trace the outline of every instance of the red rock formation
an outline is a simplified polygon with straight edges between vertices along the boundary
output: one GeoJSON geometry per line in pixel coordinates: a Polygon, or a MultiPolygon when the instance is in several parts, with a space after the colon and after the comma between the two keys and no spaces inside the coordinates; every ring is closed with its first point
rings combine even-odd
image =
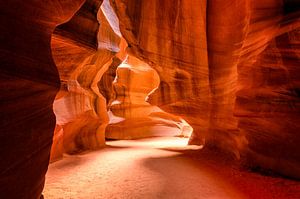
{"type": "Polygon", "coordinates": [[[94,149],[104,145],[105,128],[109,121],[107,110],[110,109],[113,114],[124,119],[128,124],[117,122],[107,127],[107,134],[116,133],[115,125],[127,134],[118,137],[126,137],[134,128],[129,126],[135,123],[137,128],[149,122],[148,132],[157,121],[173,126],[183,118],[191,125],[194,131],[190,142],[218,148],[246,161],[247,165],[263,167],[291,177],[300,178],[299,120],[300,116],[299,102],[300,24],[299,2],[294,0],[234,0],[218,1],[190,0],[172,1],[110,0],[117,15],[112,10],[107,0],[100,7],[102,0],[68,0],[62,1],[52,0],[47,3],[31,0],[25,2],[12,0],[0,3],[1,21],[0,51],[1,55],[0,92],[1,131],[0,138],[0,198],[38,198],[42,190],[48,163],[54,128],[55,128],[52,151],[52,160],[60,158],[64,152],[72,153],[88,149],[94,149]],[[147,69],[144,77],[150,78],[140,91],[135,78],[142,74],[140,69],[120,68],[116,74],[116,68],[125,59],[127,43],[129,54],[139,59],[145,65],[153,67],[159,76],[151,69],[147,69]],[[149,115],[143,108],[139,118],[130,117],[138,112],[131,107],[134,103],[150,109],[149,115]],[[121,82],[134,92],[121,93],[117,86],[121,82]],[[143,99],[157,86],[159,87],[149,97],[147,103],[143,99]],[[160,111],[151,111],[156,106],[171,114],[160,111]],[[52,105],[57,117],[56,129],[52,105]],[[122,34],[126,40],[124,41],[119,30],[119,20],[122,34]],[[121,78],[113,82],[117,74],[121,78]],[[124,74],[130,74],[130,78],[125,78],[124,74]],[[118,106],[116,100],[121,102],[118,106]]]}
{"type": "Polygon", "coordinates": [[[187,0],[177,1],[172,4],[164,1],[111,0],[119,17],[121,30],[128,43],[131,52],[148,63],[157,70],[161,80],[160,87],[151,99],[151,103],[156,104],[163,109],[181,116],[189,122],[195,130],[191,140],[192,143],[200,143],[205,140],[206,146],[215,147],[234,154],[239,159],[241,155],[251,162],[265,168],[272,169],[282,174],[295,177],[299,175],[299,146],[297,148],[299,127],[297,123],[299,116],[298,76],[295,67],[299,60],[298,54],[299,50],[296,30],[299,25],[299,5],[296,1],[282,0],[259,1],[253,0],[208,1],[206,6],[205,1],[195,1],[191,2],[187,0]],[[278,150],[265,149],[265,145],[278,150]]]}
{"type": "Polygon", "coordinates": [[[149,94],[155,90],[159,85],[160,80],[156,71],[147,64],[132,56],[129,56],[117,69],[116,77],[113,83],[115,93],[115,98],[111,103],[109,110],[110,123],[106,129],[106,137],[112,139],[133,139],[157,136],[190,136],[192,129],[186,122],[179,117],[165,112],[156,106],[150,105],[146,100],[149,94]]]}
{"type": "Polygon", "coordinates": [[[208,49],[210,80],[212,99],[210,129],[207,139],[213,138],[212,144],[235,153],[238,158],[241,153],[247,159],[248,163],[274,170],[285,175],[299,177],[299,155],[299,148],[297,147],[299,126],[296,121],[299,117],[298,98],[294,91],[298,87],[296,82],[300,79],[292,74],[296,71],[293,65],[299,63],[297,40],[296,32],[290,34],[291,36],[277,36],[289,32],[299,27],[299,13],[286,13],[284,9],[292,1],[228,1],[221,3],[217,1],[208,1],[208,49]],[[279,42],[285,47],[276,47],[279,42]],[[232,13],[232,9],[240,11],[232,13]],[[291,53],[294,55],[286,55],[291,53]]]}
{"type": "Polygon", "coordinates": [[[43,188],[44,178],[48,165],[53,133],[55,125],[55,117],[52,110],[52,104],[59,87],[59,76],[51,55],[50,40],[52,32],[57,25],[65,22],[70,19],[83,3],[83,0],[73,0],[61,1],[53,0],[47,3],[40,1],[29,0],[25,2],[16,0],[9,1],[1,1],[0,5],[1,19],[0,27],[1,27],[0,45],[1,59],[0,87],[1,93],[0,146],[0,198],[38,198],[43,188]]]}
{"type": "MultiPolygon", "coordinates": [[[[98,27],[99,25],[97,15],[101,2],[89,0],[82,6],[78,12],[74,15],[70,21],[57,27],[52,35],[51,44],[53,56],[56,65],[60,74],[61,86],[60,92],[57,96],[53,106],[56,117],[56,122],[57,126],[54,137],[54,143],[52,147],[51,161],[61,157],[64,151],[71,152],[81,150],[86,143],[87,142],[89,131],[83,128],[85,123],[87,123],[88,113],[92,109],[89,102],[89,97],[94,101],[95,97],[90,90],[82,88],[80,82],[77,80],[80,75],[84,76],[83,71],[77,68],[83,68],[87,61],[86,59],[96,53],[97,43],[98,27]],[[79,132],[86,136],[78,136],[79,132]],[[92,96],[88,96],[86,93],[91,93],[92,96]],[[87,139],[81,139],[81,137],[85,137],[87,139]],[[81,118],[81,124],[79,118],[81,118]]],[[[89,82],[93,80],[94,74],[88,80],[84,79],[84,80],[89,82]]],[[[97,123],[95,117],[90,121],[96,123],[97,123]]],[[[91,129],[95,132],[95,128],[91,125],[91,129]]],[[[93,142],[97,142],[96,138],[93,142]]]]}
{"type": "Polygon", "coordinates": [[[206,1],[192,1],[187,0],[170,2],[157,0],[149,1],[123,0],[115,0],[111,2],[114,6],[120,20],[120,27],[123,35],[129,44],[129,51],[139,58],[147,61],[159,74],[161,81],[160,87],[150,98],[150,104],[156,104],[165,111],[176,115],[182,117],[193,127],[196,136],[192,137],[192,141],[201,144],[204,140],[204,135],[208,132],[209,102],[210,98],[209,87],[208,67],[206,41],[206,1]]]}
{"type": "Polygon", "coordinates": [[[300,178],[299,133],[300,126],[299,123],[299,69],[297,69],[300,63],[299,45],[300,37],[299,32],[300,28],[280,35],[272,39],[254,61],[250,60],[246,60],[240,64],[238,68],[239,74],[239,85],[241,89],[237,93],[237,97],[235,111],[235,115],[238,119],[238,124],[239,128],[247,138],[248,145],[246,158],[249,164],[274,170],[284,175],[300,178]]]}
{"type": "MultiPolygon", "coordinates": [[[[105,145],[105,128],[108,123],[108,117],[106,107],[106,100],[99,90],[98,85],[102,76],[111,65],[114,59],[123,59],[122,52],[115,55],[119,50],[120,34],[114,26],[113,10],[109,6],[109,2],[105,0],[100,10],[100,1],[87,1],[75,16],[69,22],[58,27],[54,33],[52,40],[53,57],[58,68],[63,86],[57,96],[53,106],[57,119],[57,123],[61,128],[57,135],[63,139],[57,144],[63,143],[63,150],[55,150],[55,148],[60,148],[60,146],[53,145],[52,161],[62,156],[63,152],[70,153],[75,153],[83,150],[96,149],[105,145]],[[92,48],[97,45],[97,50],[92,48]],[[100,22],[100,29],[97,28],[100,22]]],[[[55,141],[57,136],[54,136],[55,141]]]]}

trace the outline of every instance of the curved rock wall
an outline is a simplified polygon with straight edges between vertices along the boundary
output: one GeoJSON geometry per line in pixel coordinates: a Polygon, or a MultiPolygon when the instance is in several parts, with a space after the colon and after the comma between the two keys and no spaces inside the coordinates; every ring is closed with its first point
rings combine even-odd
{"type": "Polygon", "coordinates": [[[248,141],[247,156],[247,162],[255,166],[259,165],[265,168],[270,168],[285,175],[299,178],[300,174],[299,165],[300,165],[299,146],[299,112],[300,114],[299,105],[299,71],[298,67],[300,63],[299,42],[299,28],[297,29],[277,36],[271,40],[261,54],[258,55],[254,63],[245,62],[239,65],[238,70],[240,74],[239,81],[241,89],[237,93],[236,105],[234,113],[238,120],[239,129],[244,133],[248,141]]]}
{"type": "Polygon", "coordinates": [[[208,131],[209,105],[210,98],[209,77],[206,38],[206,1],[192,1],[187,0],[170,2],[157,0],[148,1],[126,0],[112,0],[111,3],[113,5],[120,20],[120,26],[122,34],[127,41],[129,46],[128,51],[131,52],[140,59],[145,61],[158,72],[161,82],[159,88],[150,97],[149,102],[154,105],[157,105],[165,111],[176,115],[182,117],[193,127],[195,136],[193,136],[191,142],[200,144],[204,143],[204,136],[208,131]]]}
{"type": "Polygon", "coordinates": [[[207,34],[209,69],[209,81],[211,93],[211,102],[209,132],[206,137],[208,146],[221,148],[223,150],[227,150],[235,154],[236,158],[240,156],[239,151],[243,146],[245,141],[243,136],[237,127],[237,120],[233,115],[233,111],[235,100],[235,93],[237,89],[237,67],[240,57],[240,52],[243,46],[243,43],[247,35],[248,20],[250,15],[249,5],[249,1],[245,0],[232,0],[220,2],[221,1],[214,0],[208,1],[207,10],[207,34]],[[238,10],[238,12],[234,12],[233,10],[238,10]]]}
{"type": "MultiPolygon", "coordinates": [[[[98,148],[104,144],[104,130],[109,121],[107,110],[111,110],[110,114],[140,125],[139,121],[125,114],[133,112],[132,105],[141,104],[150,109],[157,106],[171,114],[159,111],[141,116],[147,119],[152,118],[150,126],[162,122],[170,126],[181,121],[182,116],[195,130],[189,142],[218,148],[246,161],[247,165],[263,167],[291,177],[300,178],[299,119],[299,63],[300,23],[299,2],[292,0],[228,0],[224,1],[212,0],[176,0],[172,1],[152,0],[110,0],[117,14],[113,13],[108,1],[94,0],[53,0],[46,2],[31,0],[24,2],[17,0],[0,2],[1,21],[0,50],[1,54],[0,93],[1,126],[0,143],[0,198],[39,198],[44,182],[44,175],[47,169],[54,128],[55,132],[52,154],[52,160],[60,158],[64,152],[72,153],[88,149],[98,148]],[[147,85],[136,95],[138,89],[130,80],[142,75],[141,71],[126,67],[120,68],[116,74],[117,67],[127,56],[125,49],[128,43],[128,53],[155,69],[161,82],[151,80],[154,85],[147,85]],[[122,93],[117,85],[119,81],[134,92],[122,93]],[[148,103],[144,99],[157,85],[158,87],[148,98],[148,103]],[[55,129],[55,119],[52,108],[53,103],[57,121],[55,129]],[[121,38],[119,23],[121,31],[126,41],[121,38]],[[117,74],[121,78],[113,82],[117,74]],[[124,74],[131,75],[126,79],[124,74]],[[116,100],[121,102],[118,106],[116,100]]],[[[129,126],[119,121],[109,125],[107,135],[117,131],[112,126],[126,127],[130,135],[129,126]]]]}
{"type": "Polygon", "coordinates": [[[186,122],[179,117],[165,112],[156,106],[151,105],[146,101],[149,95],[159,86],[160,80],[157,72],[144,62],[134,57],[129,55],[126,60],[122,64],[118,66],[115,79],[113,83],[113,87],[115,92],[115,98],[109,107],[109,114],[110,122],[106,130],[106,138],[113,139],[133,139],[157,136],[190,136],[192,129],[186,122]]]}
{"type": "Polygon", "coordinates": [[[129,49],[134,55],[144,60],[157,70],[161,80],[160,87],[149,100],[163,109],[180,116],[187,120],[195,130],[190,142],[199,144],[205,143],[207,147],[216,147],[224,151],[232,153],[238,158],[243,157],[248,164],[274,170],[282,174],[299,178],[299,147],[297,147],[299,127],[297,124],[299,119],[298,71],[295,67],[299,61],[299,47],[297,41],[299,22],[299,3],[295,1],[280,0],[259,1],[255,0],[203,1],[199,0],[191,2],[187,0],[175,1],[171,4],[166,1],[111,0],[120,19],[121,31],[128,43],[129,49]],[[271,147],[265,150],[265,146],[271,147]]]}
{"type": "Polygon", "coordinates": [[[80,7],[84,0],[68,0],[64,1],[52,0],[46,3],[42,1],[29,0],[25,2],[17,0],[0,1],[0,26],[1,30],[0,41],[1,62],[0,85],[1,96],[0,101],[1,116],[0,123],[0,198],[39,198],[41,192],[44,184],[44,176],[47,170],[53,133],[55,125],[55,117],[53,113],[52,107],[55,96],[59,88],[59,75],[52,58],[50,44],[51,35],[56,26],[69,20],[80,7]]]}
{"type": "Polygon", "coordinates": [[[55,132],[54,141],[52,148],[51,160],[55,160],[62,157],[63,153],[76,153],[85,150],[96,149],[105,145],[105,129],[108,122],[108,118],[106,106],[106,99],[100,92],[98,85],[103,75],[113,63],[113,59],[123,59],[121,53],[115,54],[120,50],[119,46],[120,42],[120,33],[114,28],[113,13],[112,8],[109,8],[109,2],[105,0],[100,8],[102,1],[87,0],[84,5],[69,22],[58,27],[54,33],[52,39],[52,49],[54,59],[59,71],[62,84],[61,89],[57,96],[53,106],[57,121],[57,131],[55,132]],[[95,45],[98,49],[92,49],[95,45]],[[98,27],[100,22],[100,29],[98,27]]]}

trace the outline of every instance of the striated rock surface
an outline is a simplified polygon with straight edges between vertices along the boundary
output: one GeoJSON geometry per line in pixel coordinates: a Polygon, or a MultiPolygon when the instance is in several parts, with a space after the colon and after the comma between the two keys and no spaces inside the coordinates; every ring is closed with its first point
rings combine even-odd
{"type": "Polygon", "coordinates": [[[113,87],[115,92],[115,98],[109,107],[109,113],[110,123],[106,129],[106,138],[115,139],[132,139],[157,136],[190,136],[192,129],[186,122],[179,117],[165,112],[156,106],[150,105],[147,101],[148,95],[158,87],[160,81],[157,72],[147,64],[132,56],[128,56],[125,62],[118,66],[116,73],[116,77],[113,83],[113,87]]]}
{"type": "Polygon", "coordinates": [[[52,39],[52,46],[53,56],[59,72],[62,85],[60,92],[59,92],[53,105],[54,112],[56,115],[56,124],[61,128],[55,128],[59,131],[55,133],[54,140],[61,140],[53,143],[51,160],[55,160],[62,157],[63,153],[76,153],[85,150],[96,149],[105,145],[105,128],[108,123],[108,117],[106,107],[106,99],[100,92],[98,85],[102,76],[113,63],[113,59],[122,59],[122,54],[115,55],[119,50],[120,34],[113,24],[118,21],[112,21],[113,17],[113,11],[107,0],[103,2],[102,7],[100,1],[88,0],[73,18],[69,22],[58,27],[54,33],[52,39]],[[96,45],[97,49],[93,49],[96,45]],[[100,29],[98,27],[100,22],[100,29]]]}
{"type": "Polygon", "coordinates": [[[300,110],[299,105],[300,101],[299,96],[299,74],[300,54],[300,29],[298,29],[276,36],[271,40],[263,51],[257,57],[256,61],[253,63],[249,60],[242,63],[238,66],[239,74],[239,84],[241,88],[237,93],[236,105],[234,114],[238,119],[238,126],[246,137],[248,142],[247,155],[247,162],[256,166],[259,165],[265,168],[269,168],[287,176],[300,177],[299,134],[300,125],[299,122],[300,110]]]}
{"type": "Polygon", "coordinates": [[[192,1],[187,0],[170,2],[157,0],[148,1],[126,0],[112,0],[111,2],[115,9],[120,21],[120,26],[122,34],[129,44],[129,51],[140,59],[144,60],[148,63],[158,72],[161,82],[159,87],[149,98],[149,102],[154,105],[157,105],[165,111],[181,117],[189,123],[193,127],[195,136],[193,136],[191,142],[203,144],[205,135],[208,131],[209,109],[210,100],[207,51],[206,36],[206,1],[192,1]]]}
{"type": "Polygon", "coordinates": [[[70,0],[62,1],[52,0],[46,3],[42,1],[29,0],[25,2],[17,0],[0,1],[0,26],[1,30],[0,39],[1,66],[0,81],[0,90],[1,94],[0,101],[0,127],[1,131],[0,136],[0,198],[28,198],[33,199],[39,198],[44,184],[44,176],[47,170],[52,139],[55,123],[55,117],[53,113],[52,107],[55,96],[59,88],[59,76],[52,58],[50,44],[51,35],[56,26],[69,20],[80,7],[84,1],[80,0],[70,0]]]}
{"type": "Polygon", "coordinates": [[[128,43],[129,49],[134,55],[148,63],[157,70],[161,80],[159,88],[150,98],[150,102],[171,113],[182,116],[195,129],[190,142],[201,144],[205,143],[207,147],[216,148],[232,153],[237,158],[244,157],[248,164],[274,170],[282,174],[299,178],[299,155],[300,149],[297,145],[299,134],[299,100],[298,91],[299,71],[295,68],[299,61],[299,44],[297,39],[299,23],[299,2],[287,0],[258,1],[254,0],[204,1],[197,0],[192,3],[187,0],[175,1],[171,4],[166,1],[111,0],[120,20],[121,31],[128,43]]]}
{"type": "Polygon", "coordinates": [[[300,114],[299,99],[297,92],[299,88],[299,68],[297,69],[299,62],[299,30],[300,24],[299,2],[295,1],[279,1],[253,2],[249,1],[249,8],[251,12],[246,29],[247,33],[240,55],[240,59],[237,68],[238,75],[236,99],[234,113],[238,120],[238,127],[241,133],[246,137],[247,145],[242,153],[249,164],[256,167],[258,166],[266,169],[270,169],[284,175],[296,178],[300,178],[300,172],[299,168],[300,164],[299,147],[299,118],[300,114]]]}
{"type": "Polygon", "coordinates": [[[237,120],[233,114],[233,110],[235,102],[235,94],[237,90],[237,65],[240,60],[240,52],[243,46],[243,43],[247,35],[246,27],[247,27],[250,13],[249,8],[249,1],[245,0],[232,0],[220,2],[221,1],[214,0],[208,1],[207,10],[207,43],[209,76],[209,80],[211,95],[210,107],[209,132],[206,137],[207,145],[211,147],[216,147],[222,150],[229,151],[237,157],[240,157],[240,151],[244,146],[246,141],[243,134],[241,134],[237,126],[237,120]]]}
{"type": "Polygon", "coordinates": [[[208,1],[202,0],[109,0],[51,0],[46,3],[41,1],[31,0],[25,1],[12,0],[0,2],[0,52],[1,56],[0,79],[0,198],[40,198],[51,150],[51,161],[61,158],[64,153],[74,153],[84,150],[94,149],[104,146],[105,138],[122,139],[136,138],[157,135],[187,135],[194,130],[189,143],[204,144],[206,147],[228,152],[252,167],[262,167],[293,178],[300,179],[300,150],[299,146],[300,120],[299,96],[300,84],[299,70],[300,60],[300,2],[295,0],[228,0],[224,1],[212,0],[208,1]],[[130,55],[127,62],[123,62],[128,53],[130,55]]]}

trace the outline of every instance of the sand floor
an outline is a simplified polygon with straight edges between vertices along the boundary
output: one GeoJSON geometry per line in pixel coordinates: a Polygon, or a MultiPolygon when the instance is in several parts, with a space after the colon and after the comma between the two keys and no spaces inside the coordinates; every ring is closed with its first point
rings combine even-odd
{"type": "Polygon", "coordinates": [[[167,137],[125,141],[109,141],[106,148],[77,155],[66,156],[61,160],[51,164],[47,174],[45,188],[43,193],[46,199],[134,199],[179,198],[194,199],[192,198],[207,199],[261,199],[277,198],[284,199],[300,199],[300,183],[296,181],[276,177],[264,176],[260,174],[242,170],[235,166],[228,163],[229,161],[202,151],[199,147],[187,146],[187,138],[165,138],[167,137]]]}

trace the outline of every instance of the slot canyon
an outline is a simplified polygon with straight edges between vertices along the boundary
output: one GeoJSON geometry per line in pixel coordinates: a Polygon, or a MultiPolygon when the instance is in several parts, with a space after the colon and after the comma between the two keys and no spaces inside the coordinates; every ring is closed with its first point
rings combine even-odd
{"type": "Polygon", "coordinates": [[[134,199],[144,198],[255,199],[300,199],[300,0],[47,0],[0,0],[0,7],[0,154],[0,199],[107,199],[111,198],[134,199]]]}

